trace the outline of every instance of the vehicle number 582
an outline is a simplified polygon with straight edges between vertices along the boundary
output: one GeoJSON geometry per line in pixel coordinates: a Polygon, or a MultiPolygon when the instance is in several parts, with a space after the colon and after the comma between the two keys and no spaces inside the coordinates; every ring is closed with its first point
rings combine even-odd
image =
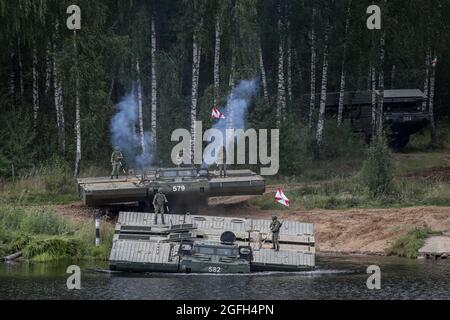
{"type": "Polygon", "coordinates": [[[221,268],[219,267],[209,267],[208,272],[211,273],[221,273],[221,268]]]}

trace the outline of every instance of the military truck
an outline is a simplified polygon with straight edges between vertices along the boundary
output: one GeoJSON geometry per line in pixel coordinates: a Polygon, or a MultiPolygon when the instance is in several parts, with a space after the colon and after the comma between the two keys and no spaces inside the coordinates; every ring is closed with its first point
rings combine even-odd
{"type": "Polygon", "coordinates": [[[262,195],[265,191],[265,180],[259,175],[249,170],[227,170],[227,177],[220,177],[217,172],[204,170],[193,167],[181,167],[179,168],[160,168],[145,170],[138,172],[130,170],[128,176],[121,176],[117,179],[110,179],[109,177],[89,178],[78,179],[78,192],[85,205],[94,206],[138,202],[140,207],[141,211],[153,211],[152,201],[154,194],[160,189],[165,193],[169,202],[169,209],[172,213],[189,211],[196,212],[199,206],[206,204],[209,197],[243,195],[262,195]]]}
{"type": "Polygon", "coordinates": [[[253,258],[252,253],[252,248],[249,246],[241,246],[236,243],[236,237],[234,233],[230,231],[225,231],[221,236],[220,242],[216,241],[185,241],[181,243],[178,254],[180,258],[180,267],[179,271],[185,273],[250,273],[250,264],[253,258]]]}
{"type": "MultiPolygon", "coordinates": [[[[415,89],[398,89],[394,90],[384,90],[383,122],[384,127],[389,133],[389,141],[390,145],[393,149],[400,150],[404,148],[409,142],[411,135],[420,131],[427,127],[430,123],[431,117],[428,109],[423,109],[424,94],[421,90],[415,89]]],[[[367,141],[371,141],[372,131],[372,91],[346,92],[344,95],[344,112],[343,117],[350,121],[352,127],[355,131],[364,133],[367,141]]],[[[326,113],[331,116],[336,116],[338,112],[339,98],[339,93],[328,93],[326,103],[326,113]]],[[[303,104],[305,108],[309,108],[310,95],[303,96],[303,104]]],[[[381,100],[381,94],[376,90],[375,94],[377,105],[381,100]]],[[[316,96],[316,107],[319,108],[320,97],[316,96]]]]}

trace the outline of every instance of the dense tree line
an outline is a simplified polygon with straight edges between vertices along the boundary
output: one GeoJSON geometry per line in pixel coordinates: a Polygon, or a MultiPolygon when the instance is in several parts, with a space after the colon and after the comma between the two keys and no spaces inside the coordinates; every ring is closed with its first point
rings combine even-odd
{"type": "MultiPolygon", "coordinates": [[[[117,104],[125,94],[135,88],[139,109],[139,121],[135,134],[152,133],[157,162],[168,163],[170,155],[170,135],[175,128],[193,128],[194,120],[202,120],[206,126],[211,124],[210,114],[212,105],[222,106],[231,90],[240,80],[258,77],[261,87],[249,110],[248,121],[254,128],[272,128],[277,126],[294,135],[306,130],[319,149],[323,139],[325,120],[324,99],[327,92],[401,88],[419,88],[426,91],[438,125],[450,114],[448,106],[450,79],[450,43],[447,39],[450,35],[450,2],[443,0],[384,1],[324,0],[175,0],[168,1],[118,0],[75,1],[36,0],[0,1],[0,107],[0,175],[9,176],[13,165],[18,170],[26,170],[55,156],[63,157],[73,165],[75,174],[79,173],[80,165],[107,165],[111,149],[109,125],[117,104]],[[382,8],[382,30],[368,30],[366,9],[373,3],[382,8]],[[82,8],[81,30],[71,31],[66,28],[67,7],[73,4],[82,8]],[[316,111],[314,98],[320,93],[320,108],[316,111]],[[304,95],[310,95],[310,104],[302,103],[304,95]]],[[[340,126],[343,122],[341,108],[335,120],[340,126]]],[[[289,165],[287,171],[295,171],[295,166],[289,165]]]]}

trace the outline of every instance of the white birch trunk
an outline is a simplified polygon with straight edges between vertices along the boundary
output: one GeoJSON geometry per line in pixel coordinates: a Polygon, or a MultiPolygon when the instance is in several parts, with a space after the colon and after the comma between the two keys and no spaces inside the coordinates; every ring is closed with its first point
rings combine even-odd
{"type": "Polygon", "coordinates": [[[12,51],[10,55],[11,62],[10,81],[10,87],[9,89],[10,93],[12,110],[15,115],[16,107],[16,93],[15,82],[16,76],[14,66],[14,61],[15,55],[13,51],[12,51]]]}
{"type": "Polygon", "coordinates": [[[36,45],[33,41],[33,63],[32,67],[33,89],[33,121],[34,129],[38,128],[37,127],[38,116],[39,110],[39,95],[38,74],[38,70],[37,72],[38,65],[36,45]]]}
{"type": "Polygon", "coordinates": [[[46,53],[46,61],[45,72],[46,70],[45,77],[45,95],[47,96],[51,87],[51,79],[52,67],[51,48],[51,42],[50,40],[47,44],[46,53]]]}
{"type": "MultiPolygon", "coordinates": [[[[235,86],[236,61],[236,48],[234,44],[233,43],[232,52],[231,65],[229,81],[230,95],[230,99],[232,99],[234,86],[235,86]]],[[[227,129],[231,129],[234,128],[234,111],[232,107],[231,109],[231,105],[227,106],[226,127],[227,129]]]]}
{"type": "Polygon", "coordinates": [[[267,82],[267,78],[265,69],[264,64],[263,53],[262,48],[261,41],[259,41],[258,53],[259,57],[259,61],[261,76],[263,88],[264,100],[267,106],[268,104],[269,106],[269,98],[267,82]]]}
{"type": "Polygon", "coordinates": [[[345,38],[343,46],[343,53],[342,64],[340,84],[340,89],[338,109],[338,126],[341,126],[343,121],[344,98],[345,94],[346,82],[346,74],[345,69],[346,65],[345,65],[347,45],[347,39],[350,22],[350,16],[351,0],[348,5],[347,10],[345,29],[345,34],[344,36],[345,38]]]}
{"type": "Polygon", "coordinates": [[[279,4],[278,11],[279,15],[278,20],[278,31],[280,39],[279,42],[278,55],[279,53],[278,60],[278,74],[277,111],[277,122],[279,128],[281,123],[284,118],[286,109],[286,90],[285,85],[284,62],[284,58],[285,54],[284,50],[283,31],[282,25],[281,8],[279,4]]]}
{"type": "Polygon", "coordinates": [[[424,98],[422,106],[422,111],[426,111],[429,98],[429,92],[430,73],[431,55],[431,51],[429,47],[427,50],[425,61],[425,72],[424,91],[424,98]]]}
{"type": "Polygon", "coordinates": [[[376,104],[377,106],[376,99],[376,71],[374,66],[371,66],[371,85],[372,105],[372,140],[376,135],[376,123],[377,115],[376,104]]]}
{"type": "Polygon", "coordinates": [[[140,67],[139,60],[136,60],[137,85],[137,91],[138,113],[139,136],[141,146],[142,154],[146,154],[145,141],[144,129],[143,118],[143,106],[142,87],[140,77],[140,67]]]}
{"type": "Polygon", "coordinates": [[[385,88],[384,83],[384,70],[385,48],[385,32],[383,32],[381,36],[380,43],[380,57],[379,80],[379,88],[380,94],[379,98],[378,117],[378,136],[381,136],[383,129],[383,125],[384,103],[384,92],[385,88]]]}
{"type": "Polygon", "coordinates": [[[58,137],[59,151],[61,156],[64,156],[66,151],[65,134],[65,123],[64,114],[63,95],[63,91],[60,76],[57,55],[56,39],[58,36],[58,30],[59,26],[57,22],[55,25],[55,40],[53,44],[53,74],[54,96],[54,101],[57,119],[58,137]]]}
{"type": "Polygon", "coordinates": [[[315,109],[316,97],[315,93],[316,89],[316,51],[315,30],[313,25],[311,32],[311,82],[310,97],[309,118],[309,129],[312,129],[313,123],[313,117],[315,109]]]}
{"type": "Polygon", "coordinates": [[[199,75],[201,59],[201,48],[197,34],[194,31],[193,40],[193,54],[192,77],[192,84],[191,107],[191,159],[194,160],[194,155],[196,144],[195,138],[196,136],[196,127],[195,123],[197,119],[198,90],[199,82],[199,75]]]}
{"type": "Polygon", "coordinates": [[[328,25],[326,28],[324,42],[323,65],[320,101],[320,106],[318,122],[316,135],[316,139],[318,150],[319,151],[323,141],[323,135],[325,118],[326,104],[327,95],[328,73],[328,25]]]}
{"type": "Polygon", "coordinates": [[[153,15],[152,20],[152,30],[151,41],[152,45],[151,56],[152,81],[151,104],[151,121],[152,141],[152,145],[155,151],[156,150],[157,134],[157,99],[158,95],[157,76],[157,51],[156,36],[155,19],[153,15]]]}
{"type": "Polygon", "coordinates": [[[216,108],[217,107],[220,99],[220,65],[221,43],[221,35],[220,16],[218,13],[216,17],[215,34],[215,43],[214,66],[214,99],[213,104],[216,108]]]}
{"type": "MultiPolygon", "coordinates": [[[[76,146],[75,159],[74,176],[77,177],[79,176],[81,160],[81,131],[80,110],[80,106],[79,83],[79,77],[78,60],[75,61],[76,66],[75,83],[75,126],[76,146]]],[[[74,41],[75,59],[77,59],[77,50],[76,35],[76,31],[74,31],[74,41]]]]}
{"type": "Polygon", "coordinates": [[[433,144],[435,142],[436,136],[436,127],[434,113],[434,107],[435,87],[435,80],[436,70],[437,64],[433,64],[431,69],[430,84],[429,106],[429,108],[431,131],[433,144]]]}
{"type": "Polygon", "coordinates": [[[288,41],[287,58],[287,85],[288,99],[289,103],[292,103],[293,98],[292,83],[292,52],[291,41],[289,37],[288,41]]]}

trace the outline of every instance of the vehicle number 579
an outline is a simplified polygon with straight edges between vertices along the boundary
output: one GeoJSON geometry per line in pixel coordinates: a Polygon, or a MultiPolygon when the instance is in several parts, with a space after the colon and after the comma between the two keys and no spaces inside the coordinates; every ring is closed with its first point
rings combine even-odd
{"type": "Polygon", "coordinates": [[[221,273],[221,268],[219,267],[209,267],[208,272],[211,273],[221,273]]]}
{"type": "Polygon", "coordinates": [[[173,192],[184,192],[186,189],[187,188],[183,185],[175,185],[177,186],[173,186],[173,192]]]}

